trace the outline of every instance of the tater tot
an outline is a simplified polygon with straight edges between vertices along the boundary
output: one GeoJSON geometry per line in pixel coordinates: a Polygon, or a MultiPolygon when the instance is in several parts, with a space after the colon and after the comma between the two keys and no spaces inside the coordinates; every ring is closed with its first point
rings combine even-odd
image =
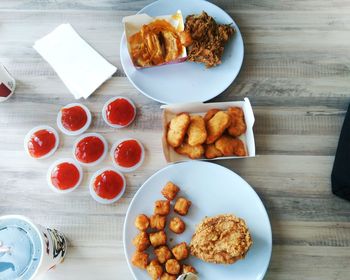
{"type": "Polygon", "coordinates": [[[157,260],[152,260],[150,263],[146,268],[149,275],[153,280],[156,280],[160,278],[163,273],[163,269],[162,267],[157,260]]]}
{"type": "Polygon", "coordinates": [[[180,234],[184,232],[186,228],[185,223],[184,224],[183,220],[178,217],[173,217],[170,221],[169,225],[169,229],[173,232],[177,234],[180,234]]]}
{"type": "Polygon", "coordinates": [[[171,201],[172,200],[175,198],[180,189],[178,186],[171,182],[168,182],[164,187],[161,192],[162,194],[166,199],[171,201]]]}
{"type": "Polygon", "coordinates": [[[183,274],[191,272],[192,273],[196,274],[197,272],[195,268],[193,266],[189,265],[183,264],[182,268],[182,272],[183,274]]]}
{"type": "Polygon", "coordinates": [[[163,230],[154,233],[150,233],[150,234],[149,238],[151,243],[153,247],[157,247],[162,245],[166,245],[167,238],[166,234],[163,230]]]}
{"type": "Polygon", "coordinates": [[[167,200],[157,200],[156,202],[155,200],[154,213],[154,214],[163,215],[168,215],[170,211],[170,202],[167,200]]]}
{"type": "Polygon", "coordinates": [[[178,198],[174,206],[174,211],[180,215],[183,216],[187,215],[189,209],[191,205],[191,201],[188,200],[182,197],[178,198]]]}
{"type": "Polygon", "coordinates": [[[159,230],[163,230],[165,228],[166,222],[166,216],[162,216],[162,215],[155,214],[150,217],[150,228],[159,230]]]}
{"type": "Polygon", "coordinates": [[[188,246],[187,246],[186,242],[182,242],[171,249],[172,252],[175,258],[180,261],[187,258],[189,254],[188,246]]]}
{"type": "Polygon", "coordinates": [[[165,264],[165,268],[168,274],[176,275],[180,273],[181,267],[180,263],[175,259],[169,259],[165,264]]]}
{"type": "Polygon", "coordinates": [[[165,272],[164,272],[161,277],[160,280],[175,280],[178,278],[174,275],[169,274],[165,272]]]}
{"type": "Polygon", "coordinates": [[[133,245],[135,246],[138,251],[143,251],[147,249],[150,245],[150,242],[148,234],[145,232],[140,232],[132,241],[133,245]]]}
{"type": "Polygon", "coordinates": [[[132,259],[131,261],[133,265],[141,269],[146,269],[148,262],[148,254],[144,252],[142,252],[136,251],[132,257],[132,259]]]}
{"type": "Polygon", "coordinates": [[[147,216],[143,214],[141,214],[137,216],[134,223],[135,227],[141,231],[146,231],[149,226],[149,220],[147,216]]]}
{"type": "Polygon", "coordinates": [[[163,264],[164,263],[168,260],[172,258],[172,254],[170,250],[167,246],[161,246],[155,249],[154,248],[154,253],[156,256],[159,262],[163,264]]]}

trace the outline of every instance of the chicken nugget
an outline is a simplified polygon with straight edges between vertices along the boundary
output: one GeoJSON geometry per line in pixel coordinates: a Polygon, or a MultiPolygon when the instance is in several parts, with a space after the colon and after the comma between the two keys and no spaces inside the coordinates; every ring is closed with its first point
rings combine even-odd
{"type": "Polygon", "coordinates": [[[154,206],[154,214],[163,215],[168,215],[170,211],[170,201],[166,200],[156,200],[154,206]]]}
{"type": "Polygon", "coordinates": [[[205,152],[205,157],[209,159],[210,159],[223,156],[223,155],[220,150],[218,150],[215,146],[215,144],[208,144],[210,145],[206,145],[205,152]]]}
{"type": "Polygon", "coordinates": [[[186,199],[182,197],[179,197],[176,202],[174,206],[174,211],[180,215],[183,216],[187,215],[189,209],[191,205],[191,201],[186,199]]]}
{"type": "Polygon", "coordinates": [[[147,271],[152,280],[156,280],[160,278],[163,273],[163,269],[162,267],[157,260],[152,260],[148,266],[146,267],[147,271]]]}
{"type": "Polygon", "coordinates": [[[209,121],[216,113],[220,111],[219,109],[211,109],[208,111],[207,112],[204,117],[205,122],[209,121]]]}
{"type": "Polygon", "coordinates": [[[195,268],[193,266],[189,265],[183,264],[182,268],[182,272],[183,274],[187,273],[191,273],[196,274],[197,272],[195,268]]]}
{"type": "Polygon", "coordinates": [[[174,275],[176,275],[180,273],[181,267],[180,262],[175,259],[169,259],[165,264],[165,268],[167,273],[174,275]]]}
{"type": "Polygon", "coordinates": [[[149,226],[149,220],[147,216],[143,214],[141,214],[137,216],[134,223],[135,227],[141,231],[146,231],[149,226]]]}
{"type": "Polygon", "coordinates": [[[170,250],[167,246],[161,246],[155,249],[154,248],[154,253],[157,258],[159,262],[163,264],[164,263],[168,260],[172,258],[172,254],[170,250]]]}
{"type": "Polygon", "coordinates": [[[164,272],[161,277],[160,280],[175,280],[178,278],[174,275],[169,274],[165,272],[164,272]]]}
{"type": "Polygon", "coordinates": [[[204,147],[201,145],[192,146],[187,143],[183,143],[182,145],[176,148],[175,149],[175,150],[178,154],[185,155],[192,159],[197,159],[202,157],[205,151],[204,152],[204,147]]]}
{"type": "Polygon", "coordinates": [[[246,154],[244,144],[240,139],[231,137],[232,136],[224,135],[218,139],[215,143],[215,147],[219,150],[221,151],[224,156],[234,156],[232,155],[241,156],[245,156],[246,154]]]}
{"type": "Polygon", "coordinates": [[[187,245],[186,242],[183,242],[173,247],[171,250],[175,258],[179,261],[187,258],[189,254],[189,250],[187,245]]]}
{"type": "Polygon", "coordinates": [[[188,144],[192,146],[194,146],[202,144],[205,142],[207,137],[206,126],[204,119],[200,116],[198,115],[194,115],[190,117],[191,121],[187,131],[188,139],[188,144]]]}
{"type": "Polygon", "coordinates": [[[142,231],[137,236],[136,235],[132,241],[133,245],[135,246],[138,251],[143,251],[147,249],[150,245],[150,242],[148,234],[146,232],[142,231]]]}
{"type": "Polygon", "coordinates": [[[141,269],[146,269],[148,262],[148,254],[144,252],[142,252],[136,251],[132,257],[131,261],[133,265],[141,269]]]}
{"type": "Polygon", "coordinates": [[[150,233],[149,238],[151,243],[153,247],[157,247],[162,245],[166,245],[167,238],[166,234],[163,230],[154,233],[150,233]]]}
{"type": "Polygon", "coordinates": [[[246,131],[246,125],[244,117],[244,114],[242,109],[238,107],[230,107],[227,112],[230,115],[231,119],[231,123],[229,127],[228,128],[228,132],[231,136],[236,137],[237,137],[245,133],[246,131]]]}
{"type": "Polygon", "coordinates": [[[180,188],[173,183],[169,181],[164,187],[161,192],[162,194],[166,199],[171,201],[172,200],[176,197],[177,194],[180,190],[180,188]]]}
{"type": "Polygon", "coordinates": [[[150,217],[150,228],[160,230],[164,229],[166,224],[166,216],[162,216],[162,215],[155,214],[150,217]]]}
{"type": "Polygon", "coordinates": [[[184,232],[186,228],[186,226],[182,219],[181,219],[178,217],[173,217],[170,221],[169,225],[169,229],[173,232],[177,234],[180,234],[184,232]]]}
{"type": "Polygon", "coordinates": [[[167,133],[167,141],[169,145],[175,148],[181,145],[185,136],[188,127],[190,123],[190,117],[188,113],[181,113],[175,117],[170,121],[167,133]]]}
{"type": "Polygon", "coordinates": [[[231,122],[231,117],[226,113],[222,111],[218,111],[207,123],[207,130],[208,136],[206,142],[208,144],[214,143],[223,133],[225,129],[229,127],[231,122]]]}

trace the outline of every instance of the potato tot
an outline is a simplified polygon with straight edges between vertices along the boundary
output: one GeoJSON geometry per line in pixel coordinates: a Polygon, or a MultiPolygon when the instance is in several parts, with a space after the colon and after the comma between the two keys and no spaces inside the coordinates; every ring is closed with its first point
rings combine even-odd
{"type": "Polygon", "coordinates": [[[160,278],[163,273],[163,269],[162,267],[157,260],[152,260],[149,265],[148,265],[146,269],[148,273],[152,280],[156,280],[160,278]]]}
{"type": "Polygon", "coordinates": [[[149,220],[147,216],[143,214],[141,214],[137,216],[134,223],[135,227],[141,231],[146,231],[149,226],[150,221],[149,220]]]}
{"type": "Polygon", "coordinates": [[[159,230],[163,230],[165,228],[166,222],[166,216],[162,216],[162,215],[155,214],[150,217],[150,228],[159,230]]]}
{"type": "Polygon", "coordinates": [[[148,262],[148,254],[144,252],[142,252],[136,251],[132,257],[131,261],[133,265],[141,269],[146,269],[148,262]]]}
{"type": "Polygon", "coordinates": [[[170,210],[170,202],[167,200],[156,200],[154,206],[154,214],[162,215],[165,216],[169,214],[170,210]]]}
{"type": "Polygon", "coordinates": [[[222,152],[215,147],[215,144],[208,144],[210,145],[206,145],[205,152],[205,157],[209,159],[210,159],[223,156],[222,152]]]}
{"type": "Polygon", "coordinates": [[[147,249],[150,245],[150,242],[149,237],[147,233],[142,231],[137,236],[136,235],[132,241],[133,244],[137,250],[138,251],[143,251],[147,249]]]}
{"type": "Polygon", "coordinates": [[[178,198],[174,206],[174,211],[180,215],[183,216],[187,215],[188,212],[191,205],[191,201],[186,199],[182,197],[178,198]]]}
{"type": "Polygon", "coordinates": [[[192,146],[187,143],[183,143],[183,144],[175,149],[175,150],[178,154],[185,155],[192,159],[197,159],[202,157],[205,151],[204,152],[204,147],[201,145],[192,146]]]}
{"type": "Polygon", "coordinates": [[[151,243],[153,247],[157,247],[162,245],[166,245],[167,239],[166,233],[162,230],[154,233],[150,233],[149,238],[151,243]]]}
{"type": "Polygon", "coordinates": [[[246,131],[246,125],[244,117],[244,113],[242,109],[238,107],[230,107],[227,112],[230,115],[231,119],[231,123],[227,130],[230,135],[234,137],[237,137],[245,133],[246,131]]]}
{"type": "Polygon", "coordinates": [[[178,278],[174,275],[169,274],[165,272],[164,272],[160,279],[161,280],[175,280],[178,278]]]}
{"type": "Polygon", "coordinates": [[[176,275],[180,273],[181,267],[180,262],[175,259],[169,259],[165,264],[165,269],[167,273],[174,275],[176,275]]]}
{"type": "Polygon", "coordinates": [[[183,274],[187,273],[191,273],[196,274],[197,272],[195,268],[193,266],[189,265],[183,264],[182,268],[182,272],[183,274]]]}
{"type": "Polygon", "coordinates": [[[246,152],[244,143],[239,139],[238,138],[234,138],[228,135],[224,135],[218,139],[215,143],[215,147],[219,150],[221,151],[224,156],[246,156],[246,152]]]}
{"type": "Polygon", "coordinates": [[[180,261],[187,258],[189,254],[189,250],[187,245],[186,242],[182,242],[172,248],[171,250],[173,254],[176,259],[176,260],[180,261]]]}
{"type": "Polygon", "coordinates": [[[154,253],[158,260],[161,264],[165,263],[166,261],[172,258],[172,254],[170,250],[167,246],[161,246],[155,249],[154,248],[154,253]]]}
{"type": "Polygon", "coordinates": [[[169,124],[167,134],[167,141],[169,145],[175,148],[181,145],[185,136],[188,127],[190,123],[190,117],[188,113],[181,113],[172,119],[169,124]]]}
{"type": "Polygon", "coordinates": [[[171,201],[172,200],[176,197],[177,193],[181,190],[180,189],[178,186],[171,182],[168,182],[164,187],[161,192],[162,194],[166,199],[171,201]]]}
{"type": "Polygon", "coordinates": [[[169,225],[169,229],[173,232],[177,234],[180,234],[184,232],[186,228],[186,226],[182,219],[178,217],[173,217],[170,221],[169,225]]]}
{"type": "Polygon", "coordinates": [[[200,116],[198,115],[194,115],[190,117],[191,121],[187,131],[188,139],[188,144],[192,146],[196,146],[204,143],[205,142],[207,137],[206,126],[204,119],[200,116]]]}
{"type": "Polygon", "coordinates": [[[215,142],[231,124],[231,116],[226,113],[222,111],[218,111],[207,123],[207,132],[208,136],[206,140],[206,144],[211,144],[215,142]]]}

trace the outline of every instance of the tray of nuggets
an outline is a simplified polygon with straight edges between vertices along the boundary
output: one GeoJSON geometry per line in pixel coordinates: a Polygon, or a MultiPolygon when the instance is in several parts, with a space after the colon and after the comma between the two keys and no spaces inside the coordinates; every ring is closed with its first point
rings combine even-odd
{"type": "Polygon", "coordinates": [[[234,158],[251,157],[255,157],[255,144],[253,131],[253,127],[255,119],[249,99],[245,97],[244,101],[238,101],[214,103],[197,103],[166,105],[160,106],[163,110],[163,136],[162,140],[164,156],[168,162],[175,162],[194,159],[212,160],[234,158]]]}
{"type": "Polygon", "coordinates": [[[181,235],[186,229],[186,225],[183,219],[190,210],[191,202],[188,198],[179,195],[180,188],[172,182],[169,181],[163,188],[161,192],[162,198],[154,202],[153,214],[147,215],[143,213],[139,213],[135,219],[134,225],[139,231],[132,241],[135,251],[130,262],[138,268],[146,271],[150,279],[175,280],[180,275],[186,273],[196,273],[195,268],[188,264],[186,260],[189,256],[189,247],[187,243],[183,241],[172,245],[172,238],[169,238],[169,234],[181,235]]]}

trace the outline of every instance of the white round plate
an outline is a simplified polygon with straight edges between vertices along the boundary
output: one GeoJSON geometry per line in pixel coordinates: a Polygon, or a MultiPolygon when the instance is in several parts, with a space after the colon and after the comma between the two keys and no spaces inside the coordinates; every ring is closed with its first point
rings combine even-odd
{"type": "Polygon", "coordinates": [[[209,2],[201,0],[159,0],[143,8],[139,13],[145,13],[151,16],[155,16],[172,14],[181,9],[184,19],[189,15],[194,14],[200,14],[203,10],[211,16],[219,23],[224,24],[232,24],[236,31],[232,39],[225,45],[225,49],[221,65],[208,69],[202,64],[192,62],[188,62],[141,69],[137,70],[132,63],[128,51],[124,32],[121,42],[120,51],[121,62],[124,70],[131,83],[142,93],[148,97],[159,102],[168,104],[175,103],[198,102],[203,102],[213,98],[221,93],[234,81],[240,70],[243,61],[244,51],[243,39],[238,27],[231,17],[224,10],[209,2]]]}
{"type": "Polygon", "coordinates": [[[239,176],[227,168],[212,163],[200,161],[190,161],[167,166],[150,177],[139,189],[132,200],[127,212],[124,227],[123,238],[125,255],[130,269],[136,280],[150,279],[146,272],[133,266],[130,261],[135,249],[131,241],[138,232],[134,225],[134,221],[137,215],[143,213],[150,216],[153,212],[154,201],[162,199],[161,190],[167,182],[171,181],[179,186],[181,190],[178,196],[183,196],[193,202],[187,216],[183,217],[186,227],[185,233],[178,235],[172,234],[167,231],[168,237],[168,246],[172,247],[183,240],[189,244],[196,225],[206,216],[214,216],[220,214],[231,213],[245,220],[252,235],[253,244],[245,258],[232,265],[222,265],[205,263],[194,256],[183,262],[193,265],[198,271],[200,280],[211,280],[215,279],[226,280],[238,279],[243,280],[259,280],[263,278],[268,267],[271,255],[272,245],[272,235],[269,219],[263,204],[253,188],[239,176]],[[172,237],[173,241],[169,242],[172,237]]]}

